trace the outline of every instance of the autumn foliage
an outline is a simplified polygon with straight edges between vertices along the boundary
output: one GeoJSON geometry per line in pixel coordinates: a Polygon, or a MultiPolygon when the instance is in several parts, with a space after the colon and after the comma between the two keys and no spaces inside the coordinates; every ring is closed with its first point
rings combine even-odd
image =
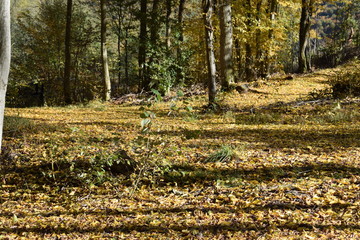
{"type": "Polygon", "coordinates": [[[268,81],[256,81],[250,88],[258,90],[242,94],[235,91],[220,95],[220,108],[212,111],[202,108],[207,102],[205,94],[173,94],[168,99],[145,99],[141,102],[133,99],[121,104],[94,102],[84,105],[52,108],[48,107],[38,108],[7,109],[6,116],[4,151],[1,157],[0,212],[0,237],[6,239],[231,239],[354,239],[360,238],[359,225],[359,192],[360,188],[359,135],[360,114],[358,98],[348,98],[337,100],[314,94],[329,87],[328,80],[339,72],[359,67],[358,63],[333,70],[324,70],[306,75],[294,75],[292,80],[280,75],[268,81]]]}

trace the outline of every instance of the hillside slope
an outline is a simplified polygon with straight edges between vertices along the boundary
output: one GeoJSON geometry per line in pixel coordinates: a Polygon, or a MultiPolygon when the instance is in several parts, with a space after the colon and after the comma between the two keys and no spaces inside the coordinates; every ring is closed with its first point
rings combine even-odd
{"type": "Polygon", "coordinates": [[[244,94],[233,93],[219,95],[224,109],[217,113],[202,111],[201,107],[206,103],[206,96],[196,96],[171,102],[154,103],[151,107],[128,104],[120,105],[93,102],[85,106],[50,108],[6,109],[6,117],[4,151],[1,158],[0,213],[0,237],[6,239],[233,239],[355,239],[360,238],[360,196],[360,121],[359,104],[358,100],[304,102],[308,93],[316,89],[326,89],[326,80],[338,70],[321,70],[304,76],[294,76],[293,80],[275,79],[259,83],[253,88],[263,93],[252,92],[244,94]],[[150,117],[154,112],[157,116],[151,120],[150,132],[141,133],[141,117],[150,117]]]}

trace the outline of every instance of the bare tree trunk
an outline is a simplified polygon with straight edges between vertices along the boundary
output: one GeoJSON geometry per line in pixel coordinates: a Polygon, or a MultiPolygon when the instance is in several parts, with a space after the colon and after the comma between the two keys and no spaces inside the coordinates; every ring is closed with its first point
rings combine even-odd
{"type": "MultiPolygon", "coordinates": [[[[252,47],[250,43],[250,39],[249,38],[245,45],[245,75],[246,81],[254,81],[256,78],[256,76],[254,64],[253,51],[252,47]]],[[[246,0],[245,4],[245,8],[248,10],[247,17],[246,23],[247,21],[247,30],[250,36],[251,29],[253,24],[252,23],[252,18],[253,16],[252,11],[251,0],[246,0]]]]}
{"type": "Polygon", "coordinates": [[[311,21],[310,21],[312,14],[314,6],[314,0],[302,0],[302,7],[300,23],[299,38],[299,57],[298,55],[299,66],[298,71],[301,73],[307,72],[309,70],[308,67],[309,65],[306,53],[307,44],[307,40],[311,24],[311,21]]]}
{"type": "Polygon", "coordinates": [[[274,32],[273,27],[276,15],[277,9],[278,8],[277,5],[278,5],[277,0],[270,0],[268,3],[268,11],[270,22],[270,28],[268,32],[268,37],[269,45],[266,49],[265,53],[264,66],[264,75],[265,73],[267,78],[268,77],[270,73],[270,49],[271,51],[274,36],[274,32]]]}
{"type": "Polygon", "coordinates": [[[209,104],[215,104],[216,92],[216,66],[215,62],[214,45],[213,43],[214,39],[214,35],[213,31],[214,31],[212,24],[213,4],[213,0],[203,0],[202,2],[203,8],[205,28],[206,48],[207,57],[208,73],[208,90],[209,104]]]}
{"type": "Polygon", "coordinates": [[[117,82],[115,92],[118,89],[121,82],[121,78],[122,76],[121,71],[122,67],[121,50],[121,43],[122,23],[122,19],[124,18],[123,14],[123,10],[122,6],[119,6],[118,14],[118,18],[117,39],[117,45],[118,61],[117,65],[118,69],[117,68],[118,74],[118,80],[117,82]]]}
{"type": "Polygon", "coordinates": [[[261,23],[261,14],[263,2],[263,0],[257,0],[256,7],[256,27],[257,27],[255,35],[256,47],[255,52],[256,50],[256,55],[255,53],[256,59],[256,68],[257,76],[264,77],[264,61],[263,57],[264,47],[263,49],[264,43],[263,45],[261,30],[260,31],[261,23]]]}
{"type": "MultiPolygon", "coordinates": [[[[178,24],[177,22],[179,34],[178,40],[179,42],[177,46],[177,58],[179,66],[183,66],[181,43],[184,41],[183,32],[183,17],[185,5],[185,0],[180,0],[178,10],[178,24]]],[[[178,83],[182,81],[184,77],[183,75],[182,69],[179,68],[177,71],[177,81],[178,83]]]]}
{"type": "Polygon", "coordinates": [[[139,67],[139,90],[145,86],[148,85],[146,73],[146,60],[147,44],[148,40],[147,33],[147,0],[141,0],[140,7],[140,22],[139,43],[138,63],[139,67]]]}
{"type": "Polygon", "coordinates": [[[159,4],[159,0],[153,0],[152,12],[151,13],[152,16],[150,28],[150,39],[153,49],[156,45],[157,41],[159,38],[159,31],[160,27],[159,25],[160,13],[159,4]]]}
{"type": "Polygon", "coordinates": [[[172,0],[167,0],[166,3],[166,9],[167,7],[166,16],[166,30],[165,34],[166,40],[166,46],[167,50],[169,50],[171,46],[171,40],[170,36],[171,32],[171,25],[170,23],[172,11],[172,0]]]}
{"type": "Polygon", "coordinates": [[[108,57],[107,53],[106,40],[106,29],[107,25],[106,16],[106,8],[107,0],[100,0],[101,20],[101,49],[102,69],[102,74],[104,85],[104,95],[103,97],[105,101],[109,101],[111,97],[111,84],[109,72],[108,57]]]}
{"type": "Polygon", "coordinates": [[[73,3],[72,0],[67,0],[67,8],[66,23],[65,44],[65,58],[64,77],[63,86],[64,96],[64,100],[65,104],[71,104],[72,100],[71,99],[70,76],[71,78],[71,38],[72,18],[72,7],[73,3]]]}
{"type": "Polygon", "coordinates": [[[125,68],[125,80],[128,87],[129,85],[129,48],[128,44],[129,32],[129,28],[128,26],[125,30],[125,41],[124,45],[125,51],[125,62],[124,60],[125,68]]]}
{"type": "Polygon", "coordinates": [[[240,41],[237,37],[235,40],[235,46],[236,58],[237,74],[236,82],[242,81],[241,80],[243,76],[243,69],[242,58],[242,54],[240,41]]]}
{"type": "Polygon", "coordinates": [[[0,4],[0,150],[1,152],[1,147],[3,128],[3,124],[5,105],[5,99],[7,86],[10,67],[11,50],[10,23],[10,0],[2,0],[0,4]]]}
{"type": "Polygon", "coordinates": [[[230,0],[221,0],[220,3],[220,9],[219,13],[220,19],[220,32],[221,30],[220,39],[220,67],[221,85],[223,89],[228,89],[230,85],[234,82],[233,63],[233,56],[232,52],[233,48],[233,38],[232,15],[232,9],[230,0]]]}

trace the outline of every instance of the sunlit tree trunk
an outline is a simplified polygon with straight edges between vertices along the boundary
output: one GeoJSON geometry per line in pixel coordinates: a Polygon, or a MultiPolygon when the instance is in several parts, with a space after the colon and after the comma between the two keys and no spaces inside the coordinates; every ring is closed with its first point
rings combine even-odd
{"type": "Polygon", "coordinates": [[[102,74],[104,86],[104,95],[103,97],[105,101],[109,101],[111,97],[111,84],[109,72],[108,57],[107,53],[106,40],[106,29],[107,25],[106,16],[106,8],[107,0],[100,0],[101,16],[101,49],[102,69],[102,74]]]}
{"type": "Polygon", "coordinates": [[[256,57],[256,68],[257,76],[264,77],[264,61],[263,57],[264,51],[264,45],[265,45],[262,39],[262,34],[260,29],[261,25],[261,17],[263,6],[263,0],[257,0],[256,5],[256,18],[255,16],[256,21],[256,25],[257,29],[256,30],[255,37],[256,45],[255,43],[256,49],[255,48],[256,53],[255,55],[256,57]]]}
{"type": "Polygon", "coordinates": [[[5,99],[7,86],[10,67],[11,49],[10,25],[10,0],[1,0],[0,5],[0,150],[1,152],[1,147],[3,127],[4,114],[5,104],[5,99]]]}
{"type": "Polygon", "coordinates": [[[302,0],[302,6],[300,23],[299,36],[299,54],[298,59],[299,65],[298,70],[301,74],[308,71],[310,66],[309,65],[308,58],[306,52],[307,44],[307,40],[311,24],[311,17],[313,12],[314,4],[314,0],[302,0]]]}
{"type": "Polygon", "coordinates": [[[65,104],[71,104],[71,96],[70,81],[71,73],[71,37],[72,17],[72,7],[73,3],[72,0],[67,0],[67,5],[66,22],[65,43],[65,58],[64,77],[63,86],[64,96],[64,100],[65,104]]]}
{"type": "Polygon", "coordinates": [[[270,0],[268,3],[268,15],[270,19],[270,28],[268,32],[268,39],[269,43],[267,47],[266,47],[264,63],[264,74],[266,74],[265,78],[266,77],[269,76],[270,72],[270,49],[271,51],[274,36],[274,32],[273,27],[274,29],[274,23],[276,18],[277,8],[278,10],[277,4],[278,6],[277,0],[270,0]]]}
{"type": "Polygon", "coordinates": [[[205,27],[206,51],[207,56],[208,74],[208,90],[209,104],[215,104],[216,90],[216,69],[214,49],[214,31],[212,23],[213,5],[213,0],[203,0],[202,2],[204,19],[205,27]]]}
{"type": "Polygon", "coordinates": [[[232,15],[232,9],[230,0],[220,0],[220,9],[219,13],[220,19],[220,69],[221,85],[224,89],[228,89],[229,86],[234,82],[233,65],[233,56],[232,52],[233,48],[233,38],[232,15]]]}
{"type": "MultiPolygon", "coordinates": [[[[254,64],[253,51],[250,41],[252,40],[250,38],[246,40],[245,47],[245,77],[247,81],[254,81],[256,77],[255,72],[254,64]]],[[[252,25],[252,20],[253,16],[252,11],[251,0],[246,0],[245,3],[245,7],[248,12],[247,13],[247,19],[246,21],[247,29],[249,36],[250,36],[252,25]]]]}
{"type": "Polygon", "coordinates": [[[167,0],[166,3],[166,10],[167,8],[166,15],[166,27],[165,31],[166,45],[167,50],[169,50],[171,46],[171,40],[170,36],[171,32],[171,25],[170,23],[172,11],[172,0],[167,0]]]}

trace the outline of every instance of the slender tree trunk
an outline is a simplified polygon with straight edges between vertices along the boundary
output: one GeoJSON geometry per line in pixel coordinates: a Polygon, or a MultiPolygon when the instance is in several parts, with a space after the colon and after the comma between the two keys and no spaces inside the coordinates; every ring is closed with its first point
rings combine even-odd
{"type": "Polygon", "coordinates": [[[169,50],[171,46],[171,40],[170,36],[171,32],[171,25],[170,23],[172,11],[172,0],[167,0],[166,3],[166,10],[167,8],[166,15],[166,30],[165,34],[166,40],[166,46],[167,50],[169,50]]]}
{"type": "Polygon", "coordinates": [[[159,38],[159,33],[160,25],[159,27],[160,22],[159,21],[160,17],[159,0],[153,0],[152,12],[151,13],[152,18],[150,28],[150,38],[151,44],[153,48],[155,47],[159,38]]]}
{"type": "Polygon", "coordinates": [[[299,54],[298,58],[299,66],[298,71],[301,73],[307,72],[309,70],[307,61],[308,61],[306,53],[307,44],[307,40],[311,24],[310,20],[312,15],[314,4],[314,0],[302,0],[302,6],[300,23],[299,38],[299,54]]]}
{"type": "Polygon", "coordinates": [[[129,50],[128,41],[129,33],[129,29],[128,26],[125,30],[125,41],[124,45],[125,51],[125,62],[124,60],[125,68],[125,80],[128,87],[129,83],[129,50]]]}
{"type": "Polygon", "coordinates": [[[140,13],[140,22],[139,43],[139,53],[138,57],[139,73],[139,82],[140,80],[139,87],[140,92],[142,88],[147,86],[148,84],[147,76],[146,71],[146,60],[147,44],[148,40],[147,33],[147,0],[141,0],[140,13]]]}
{"type": "Polygon", "coordinates": [[[264,77],[264,62],[263,55],[264,49],[263,47],[264,45],[262,41],[262,36],[260,28],[261,26],[261,15],[263,0],[257,0],[256,7],[256,27],[257,27],[255,36],[256,46],[256,50],[255,48],[256,54],[256,66],[257,76],[264,77]]]}
{"type": "Polygon", "coordinates": [[[236,82],[240,81],[242,79],[243,73],[242,55],[240,40],[237,37],[235,40],[235,49],[236,57],[237,75],[236,82]]]}
{"type": "Polygon", "coordinates": [[[214,39],[214,35],[213,31],[214,31],[212,24],[213,4],[213,0],[203,0],[202,2],[204,19],[205,27],[206,51],[207,55],[208,75],[208,90],[209,104],[215,104],[216,92],[216,69],[214,49],[214,45],[213,43],[214,39]]]}
{"type": "Polygon", "coordinates": [[[5,105],[5,99],[8,80],[9,73],[10,69],[11,47],[10,26],[10,0],[2,0],[0,4],[0,153],[1,151],[2,136],[3,130],[3,125],[5,105]]]}
{"type": "MultiPolygon", "coordinates": [[[[159,47],[159,43],[160,35],[159,37],[160,23],[160,0],[153,0],[153,3],[151,13],[151,20],[149,28],[150,28],[150,40],[151,50],[152,50],[149,58],[149,62],[150,64],[155,63],[159,63],[159,59],[155,56],[157,51],[160,50],[159,47]]],[[[147,90],[150,90],[150,84],[152,86],[151,87],[157,89],[158,87],[158,82],[157,80],[152,78],[152,76],[156,75],[155,70],[151,67],[149,67],[147,71],[148,71],[148,80],[144,86],[143,88],[147,90]]]]}
{"type": "Polygon", "coordinates": [[[277,0],[270,0],[268,4],[268,12],[270,20],[270,28],[268,32],[268,39],[269,43],[267,47],[265,52],[264,67],[264,74],[266,74],[266,77],[269,76],[270,72],[270,51],[272,47],[274,31],[273,30],[275,20],[277,9],[277,0]]]}
{"type": "Polygon", "coordinates": [[[102,74],[104,85],[104,95],[103,97],[105,101],[109,101],[111,97],[111,84],[109,72],[108,57],[107,53],[106,40],[106,29],[107,25],[106,16],[106,10],[107,0],[100,0],[101,20],[101,49],[102,69],[102,74]]]}
{"type": "Polygon", "coordinates": [[[119,6],[118,17],[118,21],[117,44],[118,62],[118,77],[117,88],[121,82],[121,76],[122,78],[121,71],[122,67],[121,50],[121,42],[122,22],[123,15],[122,6],[119,6]]]}
{"type": "Polygon", "coordinates": [[[73,3],[72,0],[67,0],[67,8],[66,23],[65,44],[65,58],[64,77],[63,86],[64,96],[64,100],[65,104],[71,104],[72,100],[71,99],[70,76],[71,78],[71,38],[72,18],[72,7],[73,3]]]}
{"type": "Polygon", "coordinates": [[[185,0],[180,0],[179,4],[178,13],[178,17],[179,33],[179,40],[181,43],[184,39],[183,34],[183,16],[185,8],[185,0]]]}
{"type": "MultiPolygon", "coordinates": [[[[245,59],[245,76],[247,81],[254,81],[256,77],[255,75],[254,66],[253,51],[252,47],[250,43],[251,39],[249,38],[245,45],[245,54],[246,52],[245,59]]],[[[251,0],[246,0],[245,4],[245,8],[246,8],[248,12],[247,15],[247,21],[246,19],[247,25],[247,31],[249,36],[250,36],[252,25],[252,13],[251,0]]]]}
{"type": "MultiPolygon", "coordinates": [[[[182,53],[181,45],[184,40],[183,33],[183,17],[185,4],[185,0],[180,0],[178,10],[178,24],[177,22],[178,28],[178,32],[179,30],[178,37],[179,35],[178,40],[179,42],[177,48],[177,58],[178,64],[179,66],[183,66],[182,53]]],[[[177,82],[180,83],[183,79],[184,78],[182,69],[179,68],[177,71],[177,82]]]]}
{"type": "Polygon", "coordinates": [[[220,9],[219,13],[220,19],[220,69],[221,85],[225,90],[229,88],[230,84],[234,83],[233,62],[233,53],[232,55],[233,47],[233,38],[232,15],[232,9],[230,0],[221,0],[220,3],[220,9]]]}

